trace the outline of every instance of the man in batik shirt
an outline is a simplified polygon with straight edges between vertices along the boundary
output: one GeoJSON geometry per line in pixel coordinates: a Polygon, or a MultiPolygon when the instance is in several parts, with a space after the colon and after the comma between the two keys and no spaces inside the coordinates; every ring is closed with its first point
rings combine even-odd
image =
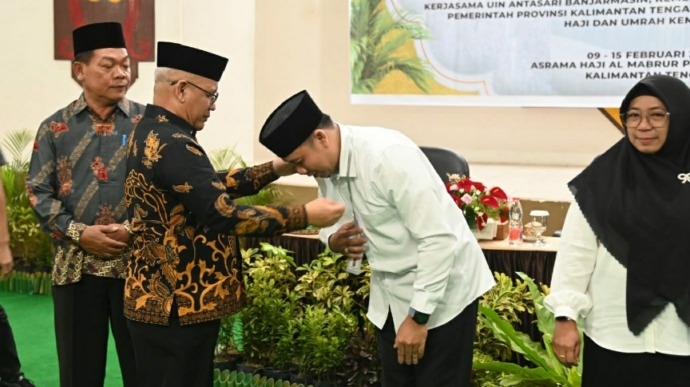
{"type": "Polygon", "coordinates": [[[213,355],[221,318],[237,311],[243,305],[244,291],[242,287],[241,260],[235,235],[272,235],[303,228],[309,224],[323,226],[335,223],[343,212],[343,206],[329,200],[318,200],[296,207],[239,206],[234,204],[233,198],[253,194],[280,176],[294,173],[293,167],[279,159],[253,167],[222,173],[215,172],[204,150],[196,141],[195,132],[204,128],[218,97],[218,84],[228,59],[205,51],[169,42],[159,42],[153,105],[148,105],[142,119],[133,132],[127,155],[127,175],[125,187],[128,213],[135,236],[125,289],[125,311],[135,347],[139,382],[146,387],[212,386],[213,355]]]}
{"type": "Polygon", "coordinates": [[[134,386],[136,374],[132,343],[123,313],[123,292],[129,234],[127,229],[124,187],[126,141],[135,123],[141,118],[144,107],[125,98],[130,82],[129,59],[121,26],[117,23],[95,23],[76,29],[73,33],[74,55],[73,70],[84,91],[80,97],[42,122],[38,131],[31,160],[28,181],[31,203],[43,227],[52,237],[54,256],[52,278],[56,336],[61,386],[103,386],[105,374],[109,323],[115,340],[124,386],[134,386]]]}

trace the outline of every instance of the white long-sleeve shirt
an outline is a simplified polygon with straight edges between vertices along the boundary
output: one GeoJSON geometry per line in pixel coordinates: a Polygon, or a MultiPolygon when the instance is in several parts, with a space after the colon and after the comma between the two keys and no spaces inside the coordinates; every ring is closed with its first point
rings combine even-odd
{"type": "Polygon", "coordinates": [[[582,317],[586,334],[600,346],[614,351],[626,353],[656,352],[673,355],[690,355],[690,328],[679,318],[673,305],[669,303],[665,309],[650,323],[640,335],[636,336],[628,329],[626,313],[626,283],[627,271],[597,239],[576,202],[572,201],[564,223],[562,237],[552,276],[551,293],[545,300],[546,307],[558,316],[566,316],[573,319],[582,317]]]}
{"type": "Polygon", "coordinates": [[[461,211],[454,203],[431,165],[416,144],[399,132],[375,127],[348,127],[340,124],[341,150],[338,174],[328,178],[318,179],[319,195],[346,204],[346,213],[336,225],[321,230],[321,239],[325,244],[331,234],[354,217],[368,240],[367,257],[372,269],[368,317],[377,327],[383,328],[390,307],[397,332],[410,307],[431,315],[428,325],[430,329],[445,324],[460,313],[464,308],[492,287],[494,280],[476,239],[470,231],[461,211]]]}

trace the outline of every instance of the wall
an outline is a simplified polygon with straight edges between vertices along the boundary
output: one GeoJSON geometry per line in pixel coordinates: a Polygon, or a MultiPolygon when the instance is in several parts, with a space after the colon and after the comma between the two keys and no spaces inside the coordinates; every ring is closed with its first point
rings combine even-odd
{"type": "MultiPolygon", "coordinates": [[[[203,0],[203,8],[200,2],[192,0],[157,0],[155,4],[156,39],[173,41],[201,48],[228,57],[230,61],[219,86],[220,97],[215,111],[203,131],[199,133],[199,141],[208,149],[233,147],[248,159],[252,159],[254,150],[253,128],[254,124],[254,56],[253,52],[254,30],[254,2],[238,0],[203,0]]],[[[3,91],[0,95],[0,139],[9,131],[25,128],[35,131],[43,119],[78,97],[82,89],[70,78],[70,62],[53,60],[53,0],[36,0],[26,1],[0,0],[0,36],[3,51],[0,60],[0,72],[3,76],[3,91]]],[[[128,93],[128,97],[142,103],[152,102],[154,62],[139,63],[139,76],[128,93]]]]}
{"type": "MultiPolygon", "coordinates": [[[[471,163],[584,166],[620,138],[620,134],[597,109],[533,108],[521,108],[394,106],[386,105],[374,106],[352,105],[349,101],[349,34],[348,1],[298,0],[257,0],[256,39],[256,128],[255,139],[261,125],[273,109],[286,98],[300,90],[307,89],[323,110],[340,122],[357,125],[378,125],[399,129],[421,145],[445,146],[462,153],[471,163]]],[[[255,154],[258,159],[268,159],[273,156],[257,142],[255,154]]]]}

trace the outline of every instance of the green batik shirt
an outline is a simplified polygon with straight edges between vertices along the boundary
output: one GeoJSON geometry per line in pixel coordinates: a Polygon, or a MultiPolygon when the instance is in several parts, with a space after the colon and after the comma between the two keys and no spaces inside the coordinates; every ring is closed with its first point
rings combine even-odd
{"type": "Polygon", "coordinates": [[[277,178],[271,163],[219,173],[215,171],[204,150],[196,141],[194,128],[181,118],[158,106],[148,104],[143,118],[136,126],[128,146],[125,189],[127,210],[134,237],[125,286],[124,310],[127,318],[146,323],[166,325],[175,302],[181,324],[191,324],[218,319],[235,312],[244,305],[244,292],[242,281],[241,262],[236,235],[269,236],[306,227],[306,214],[304,206],[292,207],[245,206],[235,204],[232,199],[257,193],[263,187],[277,178]]]}
{"type": "Polygon", "coordinates": [[[82,274],[124,279],[128,254],[123,254],[113,259],[97,257],[84,251],[78,243],[82,231],[89,225],[103,225],[126,222],[126,209],[124,203],[125,154],[127,140],[134,126],[142,117],[145,106],[125,99],[120,102],[109,117],[104,120],[92,113],[82,94],[78,99],[49,117],[41,123],[37,133],[31,159],[27,184],[30,202],[44,230],[51,235],[54,253],[52,279],[53,285],[65,285],[80,281],[82,274]]]}

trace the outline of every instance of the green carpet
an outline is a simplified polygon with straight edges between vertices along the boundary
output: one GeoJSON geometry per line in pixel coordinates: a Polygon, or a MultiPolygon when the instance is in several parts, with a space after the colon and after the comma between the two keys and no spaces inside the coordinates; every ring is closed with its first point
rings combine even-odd
{"type": "MultiPolygon", "coordinates": [[[[6,310],[14,334],[23,371],[28,379],[33,380],[37,387],[58,387],[59,383],[57,359],[53,320],[53,306],[51,297],[43,295],[33,295],[5,292],[0,292],[0,303],[6,310]]],[[[113,338],[111,333],[108,349],[108,359],[104,387],[122,387],[122,381],[113,338]]]]}

